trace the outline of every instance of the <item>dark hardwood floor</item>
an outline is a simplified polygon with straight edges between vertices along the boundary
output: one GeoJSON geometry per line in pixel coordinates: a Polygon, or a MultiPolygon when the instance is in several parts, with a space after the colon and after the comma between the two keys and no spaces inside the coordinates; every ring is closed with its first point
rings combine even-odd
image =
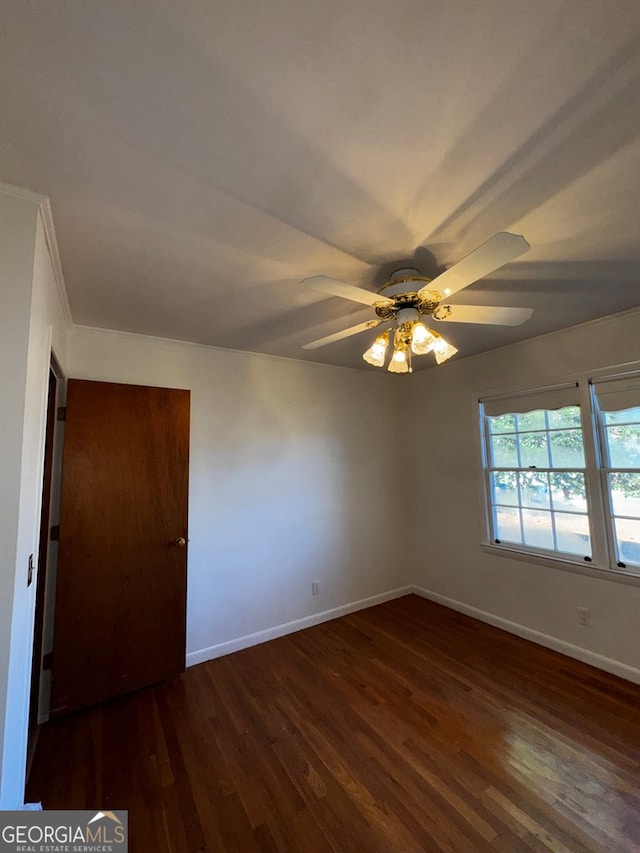
{"type": "Polygon", "coordinates": [[[43,726],[28,791],[29,800],[42,800],[45,808],[128,808],[132,853],[216,851],[266,851],[384,853],[419,851],[640,851],[640,687],[631,684],[415,596],[408,596],[193,668],[173,681],[43,726]]]}

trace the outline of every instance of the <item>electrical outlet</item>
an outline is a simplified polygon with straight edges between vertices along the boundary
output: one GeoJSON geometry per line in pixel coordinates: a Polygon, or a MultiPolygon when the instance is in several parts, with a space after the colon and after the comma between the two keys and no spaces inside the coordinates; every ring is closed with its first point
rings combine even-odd
{"type": "Polygon", "coordinates": [[[311,583],[311,587],[312,585],[312,595],[315,595],[314,596],[319,594],[319,583],[320,582],[316,581],[311,583]]]}
{"type": "Polygon", "coordinates": [[[580,624],[587,627],[591,626],[591,612],[589,608],[582,607],[578,607],[578,620],[580,624]]]}
{"type": "Polygon", "coordinates": [[[34,554],[30,554],[28,562],[28,569],[27,586],[30,586],[33,581],[34,567],[34,554]]]}

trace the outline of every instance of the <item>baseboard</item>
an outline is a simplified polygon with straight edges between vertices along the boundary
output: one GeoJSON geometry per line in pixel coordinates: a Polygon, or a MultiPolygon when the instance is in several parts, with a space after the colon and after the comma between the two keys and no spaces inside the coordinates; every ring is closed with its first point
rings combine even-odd
{"type": "Polygon", "coordinates": [[[548,648],[556,651],[637,684],[640,684],[640,670],[627,664],[615,660],[527,627],[474,607],[465,603],[431,591],[419,586],[413,586],[413,592],[417,595],[467,615],[548,648]]]}
{"type": "Polygon", "coordinates": [[[188,667],[232,653],[340,617],[411,593],[415,590],[412,586],[405,586],[350,603],[276,626],[186,654],[186,663],[188,667]]]}

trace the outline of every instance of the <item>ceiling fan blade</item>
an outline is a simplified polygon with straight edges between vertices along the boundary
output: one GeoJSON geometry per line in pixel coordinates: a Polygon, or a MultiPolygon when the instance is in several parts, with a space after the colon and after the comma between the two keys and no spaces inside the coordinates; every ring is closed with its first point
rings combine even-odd
{"type": "Polygon", "coordinates": [[[335,342],[367,330],[372,329],[380,325],[384,321],[380,320],[371,320],[346,329],[336,333],[329,335],[306,344],[302,348],[306,350],[318,348],[335,342]]]}
{"type": "Polygon", "coordinates": [[[500,231],[460,261],[433,280],[421,290],[429,291],[435,289],[446,297],[453,294],[475,282],[525,253],[531,247],[523,236],[500,231]]]}
{"type": "Polygon", "coordinates": [[[331,295],[336,296],[371,306],[381,303],[389,303],[392,301],[377,294],[345,283],[327,276],[322,275],[318,275],[303,279],[302,283],[315,290],[331,295]]]}
{"type": "Polygon", "coordinates": [[[530,308],[519,308],[471,305],[451,305],[451,315],[441,320],[445,322],[487,324],[513,326],[520,325],[530,318],[534,310],[530,308]]]}

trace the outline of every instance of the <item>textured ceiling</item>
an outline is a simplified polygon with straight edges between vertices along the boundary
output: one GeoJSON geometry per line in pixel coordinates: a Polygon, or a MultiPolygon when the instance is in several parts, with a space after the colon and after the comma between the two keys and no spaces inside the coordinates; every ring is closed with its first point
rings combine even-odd
{"type": "Polygon", "coordinates": [[[460,303],[534,307],[533,318],[518,328],[447,324],[446,335],[467,355],[640,304],[640,18],[637,0],[349,0],[219,0],[215,2],[86,0],[35,3],[3,1],[0,40],[0,179],[50,196],[73,317],[77,323],[364,368],[361,356],[372,333],[313,351],[301,351],[301,344],[372,317],[368,307],[305,290],[300,279],[320,273],[375,290],[389,271],[412,260],[426,275],[452,264],[500,229],[523,234],[533,247],[526,256],[452,298],[460,303]]]}

